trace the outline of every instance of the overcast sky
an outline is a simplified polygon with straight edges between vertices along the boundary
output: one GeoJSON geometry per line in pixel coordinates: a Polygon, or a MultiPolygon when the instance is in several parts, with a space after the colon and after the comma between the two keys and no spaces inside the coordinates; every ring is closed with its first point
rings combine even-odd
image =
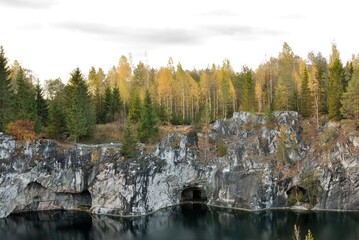
{"type": "Polygon", "coordinates": [[[179,61],[185,69],[204,68],[213,63],[220,65],[225,58],[229,59],[234,69],[239,72],[243,65],[255,68],[271,56],[277,56],[281,49],[283,42],[287,41],[295,53],[305,59],[309,51],[321,52],[328,58],[332,41],[336,42],[343,61],[350,59],[352,54],[359,54],[359,35],[357,26],[359,13],[356,1],[274,0],[249,0],[243,1],[213,0],[128,0],[124,1],[118,0],[0,0],[0,43],[11,63],[16,59],[24,67],[32,70],[42,81],[59,77],[66,82],[72,69],[79,67],[86,75],[91,66],[100,67],[106,72],[111,66],[116,65],[121,56],[131,54],[135,65],[141,60],[153,67],[158,68],[167,64],[170,56],[176,65],[179,61]]]}

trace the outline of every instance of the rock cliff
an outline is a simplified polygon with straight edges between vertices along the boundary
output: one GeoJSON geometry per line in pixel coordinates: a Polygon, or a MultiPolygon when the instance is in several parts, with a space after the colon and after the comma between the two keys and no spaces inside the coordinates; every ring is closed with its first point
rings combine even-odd
{"type": "Polygon", "coordinates": [[[307,123],[303,125],[301,118],[296,112],[275,112],[269,119],[263,115],[256,115],[242,112],[233,114],[233,118],[214,122],[208,130],[201,133],[191,131],[186,134],[174,133],[169,135],[149,152],[142,152],[138,159],[129,161],[122,158],[119,153],[121,145],[90,145],[62,146],[51,140],[39,140],[31,142],[19,142],[4,134],[0,134],[0,217],[4,217],[13,212],[58,209],[81,209],[101,214],[132,215],[141,215],[155,211],[161,208],[178,204],[183,200],[202,201],[210,205],[256,210],[268,208],[284,208],[354,210],[359,210],[359,131],[348,132],[337,123],[330,123],[318,128],[313,124],[307,123]]]}

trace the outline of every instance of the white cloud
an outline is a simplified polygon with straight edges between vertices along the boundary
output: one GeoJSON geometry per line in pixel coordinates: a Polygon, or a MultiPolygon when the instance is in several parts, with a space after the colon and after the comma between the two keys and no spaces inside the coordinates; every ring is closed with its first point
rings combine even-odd
{"type": "Polygon", "coordinates": [[[93,0],[1,0],[2,13],[0,19],[0,45],[4,45],[6,53],[11,61],[17,59],[26,67],[38,74],[41,80],[59,77],[67,79],[72,69],[79,66],[85,74],[91,66],[101,67],[105,70],[116,64],[122,54],[127,55],[130,51],[134,57],[134,63],[143,58],[147,51],[149,64],[156,68],[166,64],[169,57],[173,57],[175,62],[180,61],[185,68],[201,68],[213,63],[220,64],[224,58],[229,58],[235,70],[240,70],[243,64],[253,68],[271,56],[277,56],[284,41],[288,42],[296,54],[305,57],[309,51],[322,51],[325,58],[329,53],[331,41],[335,40],[344,60],[350,58],[351,54],[359,52],[359,36],[355,33],[356,11],[352,2],[338,3],[334,1],[312,1],[306,0],[298,2],[280,0],[268,1],[234,1],[194,0],[175,1],[155,0],[151,1],[141,0],[122,1],[110,0],[97,1],[93,0]]]}

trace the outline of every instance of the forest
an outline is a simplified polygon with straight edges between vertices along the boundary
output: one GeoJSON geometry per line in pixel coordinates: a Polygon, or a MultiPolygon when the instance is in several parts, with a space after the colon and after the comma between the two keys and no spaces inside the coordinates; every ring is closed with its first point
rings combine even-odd
{"type": "Polygon", "coordinates": [[[296,56],[288,44],[284,43],[278,55],[261,64],[253,70],[243,66],[240,72],[235,72],[229,60],[225,59],[220,66],[214,64],[204,69],[184,70],[179,62],[176,66],[170,58],[166,66],[154,69],[140,61],[135,67],[126,56],[121,56],[117,65],[110,68],[107,73],[102,68],[91,67],[85,75],[78,67],[71,72],[67,85],[60,79],[47,79],[42,85],[31,70],[24,68],[16,61],[10,65],[2,47],[0,51],[0,130],[23,139],[32,139],[38,136],[44,136],[48,138],[60,138],[64,136],[67,140],[76,141],[86,138],[91,138],[97,125],[111,123],[124,124],[123,132],[124,138],[134,139],[129,145],[136,141],[147,142],[157,133],[159,125],[184,125],[190,124],[198,126],[208,124],[217,119],[230,118],[235,111],[246,111],[265,114],[269,119],[273,111],[297,111],[305,118],[312,118],[317,125],[330,120],[349,120],[359,127],[359,55],[353,55],[351,60],[344,64],[341,60],[339,51],[333,42],[328,61],[321,53],[309,52],[306,59],[296,56]]]}

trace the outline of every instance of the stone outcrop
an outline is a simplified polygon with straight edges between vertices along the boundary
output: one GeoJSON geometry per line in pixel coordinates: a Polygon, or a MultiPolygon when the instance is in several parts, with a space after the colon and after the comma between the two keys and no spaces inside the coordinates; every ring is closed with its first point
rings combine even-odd
{"type": "Polygon", "coordinates": [[[330,123],[318,129],[313,125],[302,126],[301,117],[295,112],[275,112],[270,119],[263,115],[256,115],[243,112],[235,113],[231,119],[219,120],[213,123],[207,132],[198,133],[191,131],[186,134],[174,133],[169,135],[149,152],[142,151],[137,160],[125,160],[119,153],[121,145],[60,145],[50,140],[39,140],[31,142],[20,142],[0,133],[0,217],[4,217],[13,212],[58,209],[82,209],[101,214],[130,215],[143,215],[157,210],[161,208],[178,204],[183,200],[187,200],[193,189],[210,205],[256,210],[270,208],[284,208],[288,207],[310,209],[359,210],[359,155],[358,132],[345,133],[339,124],[330,123]],[[181,199],[183,190],[186,190],[186,199],[181,199]]]}

